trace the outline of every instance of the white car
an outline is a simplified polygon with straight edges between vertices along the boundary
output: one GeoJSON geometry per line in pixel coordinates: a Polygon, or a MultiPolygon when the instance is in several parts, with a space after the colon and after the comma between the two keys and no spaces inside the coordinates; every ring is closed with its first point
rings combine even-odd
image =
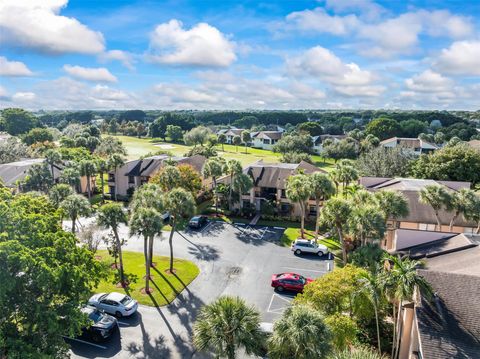
{"type": "Polygon", "coordinates": [[[308,253],[315,254],[319,256],[323,256],[324,254],[328,253],[328,248],[325,246],[321,244],[315,243],[315,241],[300,239],[298,239],[293,242],[291,246],[291,250],[297,255],[299,255],[303,253],[308,253]]]}
{"type": "Polygon", "coordinates": [[[89,299],[88,304],[93,306],[117,317],[124,317],[129,316],[136,312],[138,305],[137,301],[124,294],[113,292],[111,293],[100,293],[94,295],[89,299]]]}

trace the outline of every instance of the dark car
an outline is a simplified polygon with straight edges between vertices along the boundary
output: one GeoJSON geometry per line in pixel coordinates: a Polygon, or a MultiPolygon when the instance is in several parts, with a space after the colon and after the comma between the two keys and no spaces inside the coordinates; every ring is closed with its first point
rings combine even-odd
{"type": "Polygon", "coordinates": [[[191,218],[188,224],[190,228],[197,229],[201,228],[205,225],[207,224],[208,220],[206,216],[195,216],[191,218]]]}
{"type": "Polygon", "coordinates": [[[277,291],[281,292],[285,290],[297,292],[303,292],[304,286],[313,281],[312,279],[304,277],[298,274],[294,273],[281,273],[272,275],[271,286],[277,291]]]}
{"type": "Polygon", "coordinates": [[[117,319],[112,316],[105,313],[99,310],[92,306],[85,306],[80,310],[86,315],[87,315],[92,324],[82,329],[84,333],[89,335],[94,341],[98,342],[106,340],[112,336],[112,335],[118,327],[117,319]]]}

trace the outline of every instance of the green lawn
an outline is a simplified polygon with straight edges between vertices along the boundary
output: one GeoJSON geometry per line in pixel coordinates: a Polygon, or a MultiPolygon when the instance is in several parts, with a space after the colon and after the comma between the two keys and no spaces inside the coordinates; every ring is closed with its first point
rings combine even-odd
{"type": "MultiPolygon", "coordinates": [[[[128,155],[128,159],[136,159],[149,153],[164,150],[171,152],[175,156],[182,156],[189,151],[191,147],[183,145],[159,141],[152,141],[152,139],[127,136],[114,136],[122,141],[127,149],[128,155]]],[[[265,162],[280,162],[281,155],[267,150],[248,148],[246,154],[243,145],[236,148],[232,145],[224,145],[224,151],[222,151],[222,145],[215,146],[219,156],[229,159],[238,159],[245,166],[261,159],[265,162]]],[[[328,171],[333,167],[333,160],[327,159],[325,163],[323,159],[317,155],[313,155],[312,159],[315,165],[328,171]]]]}
{"type": "MultiPolygon", "coordinates": [[[[95,292],[122,292],[137,300],[141,304],[152,306],[162,306],[171,303],[175,298],[199,273],[198,267],[193,263],[189,261],[180,259],[174,259],[174,266],[176,273],[172,275],[164,272],[169,268],[169,257],[159,256],[154,256],[153,261],[156,265],[151,271],[153,278],[150,284],[154,291],[150,295],[142,294],[140,289],[144,288],[145,282],[143,278],[145,274],[145,265],[143,253],[125,251],[123,254],[125,272],[132,280],[128,288],[117,287],[115,277],[116,269],[109,269],[109,278],[101,282],[95,292]]],[[[95,255],[102,256],[101,260],[109,266],[114,262],[106,250],[99,250],[95,255]]]]}

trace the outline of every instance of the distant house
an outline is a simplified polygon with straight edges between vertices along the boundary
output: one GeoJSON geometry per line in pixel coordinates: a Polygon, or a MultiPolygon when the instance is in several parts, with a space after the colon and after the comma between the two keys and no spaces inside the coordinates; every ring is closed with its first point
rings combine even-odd
{"type": "MultiPolygon", "coordinates": [[[[0,164],[0,178],[4,184],[6,186],[13,189],[21,190],[19,183],[24,180],[28,173],[29,169],[36,165],[44,163],[45,159],[41,158],[35,159],[26,159],[19,161],[4,164],[0,164]]],[[[61,173],[65,165],[57,164],[53,166],[54,182],[59,184],[61,173]]],[[[79,193],[87,193],[87,180],[85,176],[79,178],[79,184],[76,189],[79,193]]],[[[95,177],[92,177],[90,187],[92,191],[95,189],[95,177]]]]}
{"type": "Polygon", "coordinates": [[[233,139],[234,137],[239,136],[241,137],[242,132],[246,130],[244,129],[239,129],[233,128],[235,129],[230,129],[225,132],[226,139],[226,143],[228,144],[232,144],[233,143],[233,139]]]}
{"type": "Polygon", "coordinates": [[[347,137],[345,136],[347,135],[331,135],[325,134],[327,135],[313,136],[312,137],[313,146],[312,148],[314,153],[320,154],[323,150],[323,145],[324,141],[328,139],[334,142],[338,142],[347,137]]]}
{"type": "MultiPolygon", "coordinates": [[[[243,172],[252,178],[254,185],[252,189],[247,193],[242,194],[240,203],[236,204],[237,208],[251,208],[260,212],[263,202],[267,201],[275,205],[278,214],[285,215],[300,216],[300,209],[299,205],[291,202],[286,196],[286,182],[289,177],[300,172],[310,174],[315,172],[324,171],[306,162],[302,162],[298,164],[280,163],[266,163],[261,160],[244,168],[243,172]]],[[[308,215],[316,216],[316,210],[314,201],[309,201],[308,215]]],[[[229,183],[229,177],[225,176],[217,182],[221,183],[229,183]]]]}
{"type": "MultiPolygon", "coordinates": [[[[413,230],[449,232],[449,225],[454,213],[444,210],[439,211],[439,218],[442,225],[440,229],[438,228],[434,210],[428,205],[421,203],[419,199],[419,194],[422,188],[428,185],[439,185],[443,186],[450,191],[458,191],[463,188],[471,188],[470,182],[442,181],[423,179],[399,178],[361,177],[359,183],[368,190],[373,192],[385,190],[389,190],[401,192],[407,199],[409,206],[409,213],[406,217],[400,218],[396,221],[396,228],[393,228],[394,221],[388,221],[389,229],[386,236],[384,244],[386,249],[392,249],[396,229],[409,229],[413,230]]],[[[475,233],[476,223],[465,221],[462,216],[458,216],[455,220],[452,232],[457,233],[475,233]]]]}
{"type": "Polygon", "coordinates": [[[434,144],[425,141],[418,138],[409,138],[393,137],[388,139],[387,139],[380,142],[380,145],[386,148],[392,148],[401,147],[411,152],[416,155],[428,154],[440,148],[434,144]]]}
{"type": "Polygon", "coordinates": [[[257,148],[268,150],[272,150],[274,145],[281,139],[283,132],[277,131],[260,131],[253,136],[252,147],[257,148]]]}
{"type": "Polygon", "coordinates": [[[170,160],[180,164],[188,164],[201,174],[202,167],[206,160],[205,156],[197,155],[189,157],[171,157],[167,155],[158,155],[141,159],[129,161],[115,171],[110,171],[108,174],[108,179],[109,193],[113,198],[117,193],[117,198],[127,198],[135,189],[148,182],[151,176],[157,172],[166,162],[170,160]]]}

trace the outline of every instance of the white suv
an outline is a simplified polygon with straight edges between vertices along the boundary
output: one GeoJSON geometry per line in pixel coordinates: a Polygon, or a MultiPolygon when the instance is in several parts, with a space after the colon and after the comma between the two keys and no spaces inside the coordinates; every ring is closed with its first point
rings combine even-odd
{"type": "Polygon", "coordinates": [[[317,254],[318,256],[322,256],[327,253],[328,253],[328,248],[325,246],[321,244],[315,243],[314,241],[302,239],[298,239],[293,242],[291,246],[291,250],[297,255],[299,255],[303,253],[308,253],[317,254]]]}

